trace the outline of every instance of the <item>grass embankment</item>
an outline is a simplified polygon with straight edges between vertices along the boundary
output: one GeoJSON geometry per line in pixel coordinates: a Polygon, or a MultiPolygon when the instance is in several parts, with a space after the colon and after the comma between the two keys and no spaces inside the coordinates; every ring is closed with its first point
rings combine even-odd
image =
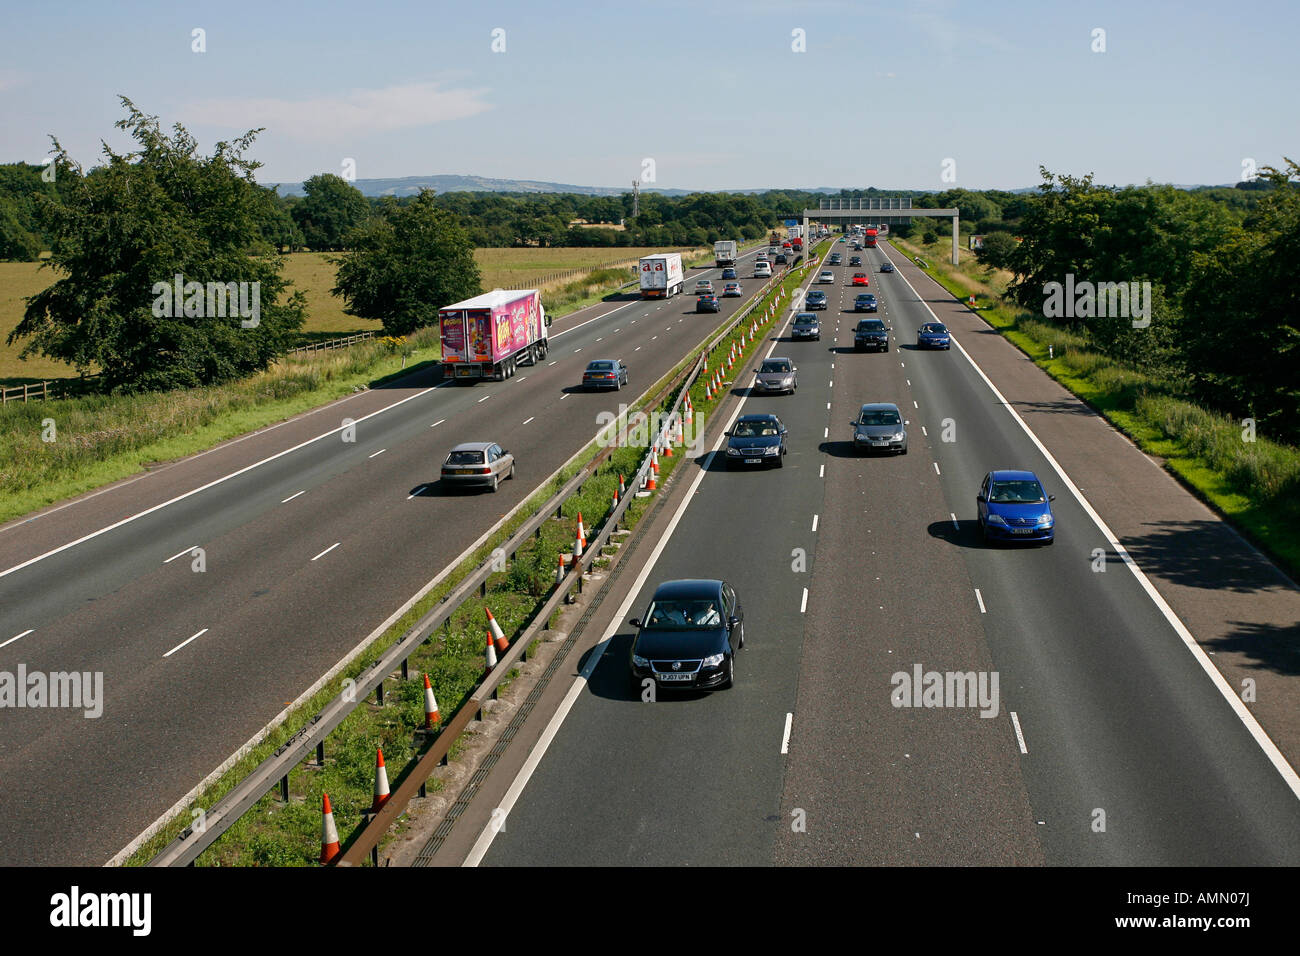
{"type": "Polygon", "coordinates": [[[923,270],[961,300],[975,293],[980,316],[1066,388],[1098,411],[1148,453],[1164,460],[1166,467],[1197,495],[1220,512],[1284,566],[1292,577],[1300,577],[1300,450],[1259,436],[1246,442],[1242,422],[1203,408],[1179,395],[1168,383],[1092,349],[1085,333],[1065,329],[1034,316],[1003,296],[1010,277],[1006,272],[985,280],[974,254],[964,253],[956,270],[950,263],[950,239],[923,246],[916,242],[893,239],[899,249],[926,262],[923,270]]]}
{"type": "MultiPolygon", "coordinates": [[[[197,865],[313,865],[318,858],[321,794],[328,791],[341,839],[346,843],[371,803],[376,748],[382,748],[394,790],[418,757],[415,730],[423,724],[423,673],[429,673],[444,723],[470,695],[482,676],[486,633],[483,606],[490,607],[507,636],[513,640],[538,612],[553,582],[558,555],[572,551],[576,515],[581,511],[589,538],[593,538],[608,517],[620,474],[630,480],[644,455],[644,448],[619,448],[563,507],[563,519],[550,519],[543,525],[540,538],[530,539],[507,570],[489,578],[487,598],[466,603],[436,638],[411,656],[408,681],[389,680],[383,708],[367,701],[356,708],[327,740],[325,767],[302,763],[290,775],[290,802],[281,803],[276,789],[267,795],[197,860],[197,865]]],[[[339,691],[345,678],[357,679],[402,634],[482,561],[599,449],[593,443],[579,459],[451,575],[390,628],[388,632],[195,801],[195,807],[211,807],[260,762],[291,737],[339,691]]],[[[146,863],[190,822],[190,814],[182,814],[131,857],[130,864],[146,863]]],[[[795,273],[780,284],[786,295],[769,320],[764,309],[778,294],[773,289],[752,315],[763,329],[779,319],[802,275],[795,273]]],[[[702,428],[723,395],[706,401],[703,382],[692,391],[696,428],[702,428]]],[[[655,499],[634,499],[624,518],[633,527],[655,499]]],[[[764,342],[763,332],[747,343],[735,368],[742,369],[764,342]]],[[[659,458],[661,480],[666,480],[686,455],[659,458]]],[[[750,325],[749,321],[723,341],[714,356],[723,357],[733,342],[738,343],[750,325]]],[[[697,349],[660,381],[667,381],[696,359],[697,349]]]]}

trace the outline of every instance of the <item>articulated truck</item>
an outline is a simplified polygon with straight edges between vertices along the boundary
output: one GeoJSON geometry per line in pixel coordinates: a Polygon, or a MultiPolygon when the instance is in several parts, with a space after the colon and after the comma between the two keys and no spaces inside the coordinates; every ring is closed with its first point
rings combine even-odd
{"type": "Polygon", "coordinates": [[[439,309],[439,319],[444,377],[460,380],[490,379],[500,381],[513,375],[518,365],[532,365],[545,358],[548,351],[548,328],[550,324],[537,290],[497,290],[439,309]]]}
{"type": "Polygon", "coordinates": [[[735,266],[738,252],[738,243],[732,239],[715,242],[714,247],[716,266],[720,268],[735,266]]]}
{"type": "Polygon", "coordinates": [[[640,276],[640,291],[643,298],[667,298],[684,291],[684,274],[681,257],[679,253],[649,255],[639,260],[640,276]]]}

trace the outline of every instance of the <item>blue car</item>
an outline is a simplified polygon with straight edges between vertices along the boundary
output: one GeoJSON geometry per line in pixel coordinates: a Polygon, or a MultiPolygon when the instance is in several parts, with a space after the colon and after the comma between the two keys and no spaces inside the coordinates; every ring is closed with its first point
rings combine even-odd
{"type": "Polygon", "coordinates": [[[1042,484],[1034,473],[1028,471],[1000,470],[987,473],[976,497],[978,517],[985,541],[1034,541],[1050,545],[1054,539],[1055,522],[1051,503],[1056,496],[1046,494],[1042,484]]]}
{"type": "Polygon", "coordinates": [[[928,322],[920,326],[917,335],[917,347],[924,349],[942,349],[949,350],[951,346],[951,340],[949,330],[940,322],[928,322]]]}

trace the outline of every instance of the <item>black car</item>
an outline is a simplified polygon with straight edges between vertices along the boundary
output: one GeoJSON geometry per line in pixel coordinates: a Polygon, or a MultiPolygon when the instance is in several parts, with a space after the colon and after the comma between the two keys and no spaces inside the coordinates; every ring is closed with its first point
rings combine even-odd
{"type": "Polygon", "coordinates": [[[696,311],[700,313],[707,312],[720,312],[720,304],[716,295],[712,294],[700,295],[697,300],[696,311]]]}
{"type": "Polygon", "coordinates": [[[728,439],[725,457],[728,467],[745,465],[771,465],[778,468],[783,467],[783,460],[786,453],[785,438],[787,430],[776,415],[756,413],[739,416],[731,430],[725,433],[728,439]]]}
{"type": "Polygon", "coordinates": [[[805,306],[809,309],[818,309],[825,310],[827,307],[827,301],[826,292],[819,290],[810,290],[805,297],[805,306]]]}
{"type": "Polygon", "coordinates": [[[889,351],[888,335],[889,328],[885,326],[883,321],[879,319],[864,319],[859,321],[854,333],[854,342],[855,350],[873,349],[880,351],[889,351]]]}
{"type": "Polygon", "coordinates": [[[775,257],[775,264],[788,264],[788,258],[785,253],[778,253],[775,257]]]}
{"type": "Polygon", "coordinates": [[[896,270],[891,262],[886,261],[880,268],[880,272],[885,273],[892,273],[896,270]]]}
{"type": "Polygon", "coordinates": [[[733,686],[735,679],[735,654],[744,644],[743,609],[733,588],[721,580],[688,579],[664,582],[658,586],[643,617],[631,619],[628,623],[638,629],[629,653],[629,673],[634,692],[639,694],[647,679],[653,680],[656,688],[723,689],[733,686]]]}
{"type": "Polygon", "coordinates": [[[809,339],[820,340],[820,324],[817,316],[810,312],[804,312],[796,315],[792,329],[792,335],[794,339],[809,339]]]}
{"type": "Polygon", "coordinates": [[[862,265],[862,256],[852,256],[849,261],[849,265],[852,267],[862,265]]]}
{"type": "Polygon", "coordinates": [[[874,313],[878,312],[878,304],[875,295],[871,293],[860,293],[855,297],[854,308],[854,312],[865,312],[874,313]]]}

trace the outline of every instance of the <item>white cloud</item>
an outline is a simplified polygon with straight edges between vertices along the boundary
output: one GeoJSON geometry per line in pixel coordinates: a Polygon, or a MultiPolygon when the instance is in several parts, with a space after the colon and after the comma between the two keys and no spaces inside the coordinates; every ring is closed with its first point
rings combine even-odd
{"type": "Polygon", "coordinates": [[[414,83],[373,90],[356,90],[342,96],[325,96],[302,100],[267,98],[224,98],[203,100],[186,107],[183,112],[193,123],[205,123],[242,130],[264,126],[270,132],[309,142],[332,142],[377,132],[426,126],[476,115],[492,108],[484,99],[487,89],[441,89],[437,83],[414,83]]]}

